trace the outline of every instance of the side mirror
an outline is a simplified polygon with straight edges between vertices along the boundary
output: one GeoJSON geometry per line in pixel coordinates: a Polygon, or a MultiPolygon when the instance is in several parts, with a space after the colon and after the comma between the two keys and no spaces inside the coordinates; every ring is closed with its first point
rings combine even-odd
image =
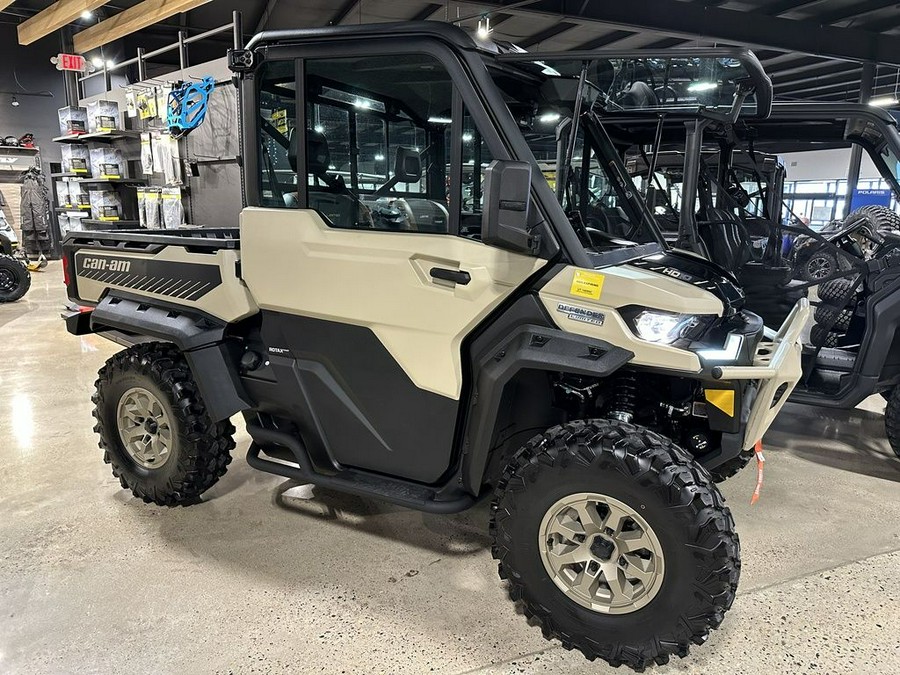
{"type": "Polygon", "coordinates": [[[482,241],[487,244],[514,251],[529,253],[533,252],[533,239],[528,230],[531,193],[531,164],[525,162],[504,160],[495,160],[485,169],[482,222],[482,241]]]}

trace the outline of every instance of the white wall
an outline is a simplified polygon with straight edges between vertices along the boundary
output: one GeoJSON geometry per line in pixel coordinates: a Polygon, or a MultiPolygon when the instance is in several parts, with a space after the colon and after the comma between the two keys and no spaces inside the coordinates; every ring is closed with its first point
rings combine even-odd
{"type": "MultiPolygon", "coordinates": [[[[847,148],[781,154],[787,174],[787,181],[808,180],[831,180],[846,179],[849,165],[851,150],[847,148]]],[[[880,179],[880,174],[868,154],[863,151],[860,173],[860,179],[880,179]]]]}

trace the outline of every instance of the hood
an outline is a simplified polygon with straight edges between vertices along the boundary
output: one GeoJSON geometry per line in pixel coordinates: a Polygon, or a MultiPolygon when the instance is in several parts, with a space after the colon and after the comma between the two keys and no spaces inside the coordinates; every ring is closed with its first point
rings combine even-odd
{"type": "Polygon", "coordinates": [[[719,298],[723,304],[723,317],[729,317],[742,310],[744,303],[744,294],[733,275],[722,267],[701,257],[682,251],[669,250],[628,263],[639,268],[669,276],[711,292],[719,298]]]}

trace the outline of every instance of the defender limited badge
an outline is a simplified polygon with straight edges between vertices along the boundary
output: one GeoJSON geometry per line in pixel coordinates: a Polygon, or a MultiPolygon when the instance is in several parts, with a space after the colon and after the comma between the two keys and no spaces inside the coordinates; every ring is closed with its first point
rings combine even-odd
{"type": "Polygon", "coordinates": [[[585,308],[573,306],[565,303],[559,303],[556,310],[566,315],[568,319],[598,325],[603,325],[605,318],[603,313],[585,308]]]}

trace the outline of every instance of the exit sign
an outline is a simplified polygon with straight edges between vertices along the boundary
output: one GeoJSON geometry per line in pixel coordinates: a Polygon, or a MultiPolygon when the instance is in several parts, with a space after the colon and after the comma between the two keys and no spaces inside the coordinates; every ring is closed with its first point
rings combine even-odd
{"type": "Polygon", "coordinates": [[[84,72],[86,69],[86,61],[83,56],[77,55],[60,53],[55,59],[50,60],[55,63],[58,70],[84,72]]]}

